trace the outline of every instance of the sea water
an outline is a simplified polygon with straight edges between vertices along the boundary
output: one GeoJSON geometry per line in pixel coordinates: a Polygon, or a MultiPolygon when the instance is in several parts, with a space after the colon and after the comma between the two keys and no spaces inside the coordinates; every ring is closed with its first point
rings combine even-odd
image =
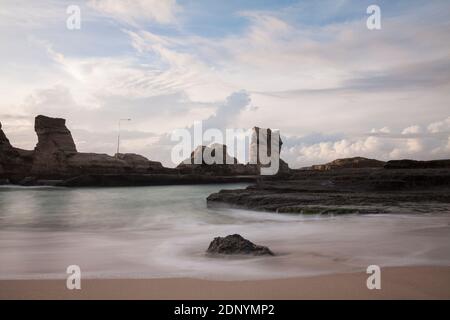
{"type": "Polygon", "coordinates": [[[83,278],[147,278],[188,277],[212,279],[262,279],[344,272],[364,271],[369,265],[392,266],[419,265],[450,265],[450,213],[347,215],[336,216],[324,215],[294,215],[252,211],[248,210],[207,208],[206,201],[207,196],[222,189],[244,188],[243,184],[224,185],[166,186],[111,188],[0,187],[0,279],[64,278],[68,265],[79,265],[83,278]],[[255,243],[267,246],[277,254],[273,257],[209,257],[204,252],[214,237],[237,233],[255,243]]]}

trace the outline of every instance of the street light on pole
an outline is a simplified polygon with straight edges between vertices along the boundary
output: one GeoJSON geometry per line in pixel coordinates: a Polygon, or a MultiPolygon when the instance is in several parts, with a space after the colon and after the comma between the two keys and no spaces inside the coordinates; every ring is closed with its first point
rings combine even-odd
{"type": "Polygon", "coordinates": [[[116,158],[118,158],[120,149],[120,138],[121,122],[124,121],[131,121],[131,119],[129,118],[125,118],[123,119],[119,119],[118,124],[118,132],[117,147],[116,158]]]}

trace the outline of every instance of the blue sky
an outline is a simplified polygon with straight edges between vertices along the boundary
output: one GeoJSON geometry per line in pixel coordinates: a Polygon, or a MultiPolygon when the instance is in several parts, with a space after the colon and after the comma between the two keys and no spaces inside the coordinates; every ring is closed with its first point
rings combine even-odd
{"type": "Polygon", "coordinates": [[[442,158],[450,155],[450,60],[450,1],[355,1],[345,0],[303,1],[278,1],[110,0],[42,0],[38,1],[4,0],[0,6],[0,58],[2,69],[0,76],[0,120],[11,141],[19,147],[32,148],[36,142],[32,127],[34,116],[39,113],[67,118],[80,151],[114,152],[116,119],[123,117],[133,117],[123,135],[123,151],[140,153],[170,166],[170,142],[166,139],[171,130],[191,126],[194,121],[213,119],[221,128],[249,128],[255,125],[280,129],[285,138],[283,156],[295,167],[329,161],[335,158],[360,155],[382,159],[403,158],[442,158]],[[81,30],[66,29],[66,7],[74,4],[81,8],[81,30]],[[368,30],[366,8],[375,3],[381,8],[382,30],[368,30]],[[232,104],[236,95],[245,96],[246,104],[232,104]]]}

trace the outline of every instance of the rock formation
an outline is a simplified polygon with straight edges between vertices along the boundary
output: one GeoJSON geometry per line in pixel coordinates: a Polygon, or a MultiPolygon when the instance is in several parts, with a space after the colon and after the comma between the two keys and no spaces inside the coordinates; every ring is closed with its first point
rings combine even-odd
{"type": "Polygon", "coordinates": [[[450,159],[445,159],[443,160],[420,161],[412,160],[392,160],[387,162],[384,167],[387,169],[439,169],[441,168],[446,169],[450,169],[450,159]]]}
{"type": "Polygon", "coordinates": [[[199,153],[208,150],[212,156],[219,150],[229,164],[195,165],[180,165],[177,169],[166,168],[159,162],[151,161],[141,155],[128,153],[111,156],[106,154],[88,153],[78,152],[70,131],[66,126],[65,119],[48,117],[40,115],[35,118],[35,128],[38,138],[38,142],[34,150],[29,151],[16,148],[12,146],[3,131],[0,123],[0,183],[13,183],[25,185],[48,184],[53,185],[80,186],[97,185],[95,186],[179,184],[240,182],[254,181],[255,177],[247,177],[256,174],[256,167],[237,163],[236,159],[228,155],[225,146],[217,145],[210,147],[202,147],[191,154],[192,159],[199,153]]]}
{"type": "Polygon", "coordinates": [[[28,151],[13,147],[4,133],[2,129],[2,126],[0,122],[0,179],[5,182],[9,182],[18,179],[22,178],[24,173],[28,173],[31,168],[33,156],[33,151],[28,151]]]}
{"type": "MultiPolygon", "coordinates": [[[[200,146],[193,151],[189,159],[180,164],[176,169],[164,168],[161,163],[149,160],[141,155],[133,154],[118,154],[111,156],[104,154],[78,152],[72,134],[66,126],[66,120],[61,118],[53,118],[42,115],[38,115],[35,119],[35,130],[39,141],[33,151],[17,149],[12,146],[0,127],[0,178],[2,182],[9,181],[15,183],[31,185],[36,184],[60,184],[62,180],[70,180],[73,185],[86,185],[91,182],[97,185],[111,185],[116,182],[121,185],[126,185],[135,182],[140,184],[175,183],[177,175],[181,183],[192,181],[202,183],[211,183],[215,181],[237,181],[241,179],[247,181],[249,176],[253,178],[260,173],[261,163],[256,152],[256,164],[241,164],[233,157],[228,154],[226,146],[218,144],[207,146],[200,146]],[[197,164],[195,159],[204,154],[209,154],[212,160],[223,160],[224,164],[206,161],[202,158],[201,164],[197,164]],[[151,174],[168,174],[173,176],[167,177],[140,177],[136,175],[148,175],[151,174]],[[134,175],[129,180],[120,175],[134,175]],[[179,175],[191,175],[183,178],[179,175]],[[109,178],[103,177],[110,174],[109,178]],[[203,176],[208,179],[199,178],[203,176]]],[[[259,143],[259,137],[252,143],[256,151],[265,149],[270,157],[272,152],[270,142],[267,146],[259,143]]],[[[280,159],[280,172],[288,172],[288,165],[280,159]]],[[[273,133],[269,128],[264,135],[269,142],[273,133]]],[[[277,148],[281,148],[282,140],[278,139],[277,148]]],[[[254,128],[255,132],[262,131],[266,129],[254,128]]]]}
{"type": "Polygon", "coordinates": [[[35,130],[38,137],[38,142],[34,150],[34,154],[33,163],[31,171],[31,175],[53,177],[61,175],[69,175],[70,173],[67,164],[67,156],[77,153],[76,147],[71,134],[65,124],[65,119],[57,118],[52,118],[41,115],[38,115],[35,119],[35,130]]]}
{"type": "Polygon", "coordinates": [[[5,151],[11,149],[12,147],[8,139],[4,133],[2,129],[2,126],[0,121],[0,149],[1,151],[5,151]]]}
{"type": "Polygon", "coordinates": [[[278,174],[284,174],[289,172],[289,168],[286,162],[282,160],[279,156],[281,150],[282,142],[280,137],[275,142],[273,147],[277,148],[277,155],[272,153],[272,135],[274,134],[271,129],[266,129],[255,127],[252,130],[249,152],[249,164],[239,164],[237,159],[230,156],[227,152],[227,147],[218,143],[211,146],[199,146],[192,152],[190,157],[182,162],[176,167],[183,173],[196,173],[228,175],[260,175],[262,167],[271,167],[270,158],[268,164],[262,164],[268,162],[261,159],[260,155],[265,155],[269,158],[272,156],[277,156],[279,165],[278,174]],[[223,153],[219,159],[224,160],[222,164],[212,163],[207,163],[201,155],[210,154],[213,159],[217,152],[223,153]]]}
{"type": "Polygon", "coordinates": [[[280,158],[281,148],[283,143],[281,137],[279,136],[278,142],[276,138],[272,146],[272,134],[274,134],[270,128],[265,128],[253,127],[252,130],[250,148],[249,163],[257,166],[259,172],[261,167],[270,167],[270,161],[269,164],[263,164],[262,158],[261,160],[259,155],[266,155],[270,158],[272,155],[272,147],[277,148],[278,150],[279,167],[278,174],[281,174],[289,172],[289,167],[287,163],[280,158]]]}
{"type": "Polygon", "coordinates": [[[314,165],[310,167],[313,170],[317,170],[322,171],[339,169],[350,168],[379,168],[384,166],[385,162],[373,159],[363,158],[365,157],[352,157],[354,158],[349,158],[337,159],[331,162],[325,164],[319,165],[314,165]]]}
{"type": "Polygon", "coordinates": [[[34,150],[39,153],[46,153],[51,154],[59,152],[73,153],[77,152],[75,144],[70,131],[67,128],[65,124],[65,119],[59,118],[52,118],[41,115],[38,115],[35,119],[35,130],[38,137],[38,142],[34,150]]]}
{"type": "Polygon", "coordinates": [[[114,156],[110,156],[106,154],[88,153],[76,153],[67,156],[65,164],[70,175],[71,176],[85,174],[132,174],[163,173],[164,169],[165,169],[160,162],[151,161],[142,156],[134,154],[121,154],[114,156]]]}
{"type": "MultiPolygon", "coordinates": [[[[261,153],[266,155],[270,157],[272,153],[272,130],[269,128],[265,128],[253,127],[252,130],[250,148],[250,163],[261,165],[261,161],[260,156],[261,153]]],[[[273,147],[278,148],[278,153],[282,152],[281,151],[282,141],[280,136],[277,142],[276,139],[273,147]]]]}
{"type": "Polygon", "coordinates": [[[240,164],[237,159],[228,154],[226,146],[221,144],[214,144],[210,146],[198,146],[191,154],[189,158],[185,160],[177,166],[181,173],[188,174],[195,174],[218,175],[228,176],[233,175],[254,175],[258,174],[257,166],[240,164]],[[204,155],[211,155],[211,161],[205,161],[204,155]],[[222,156],[216,157],[217,152],[222,152],[222,156]],[[216,163],[212,160],[216,160],[221,163],[216,163]]]}
{"type": "Polygon", "coordinates": [[[208,196],[207,203],[209,207],[241,208],[282,213],[325,214],[368,213],[377,213],[448,212],[450,208],[450,170],[445,168],[425,169],[387,169],[382,168],[345,168],[338,170],[292,170],[288,176],[277,179],[261,179],[255,184],[243,189],[223,190],[208,196]]]}
{"type": "Polygon", "coordinates": [[[151,161],[144,157],[136,154],[118,154],[114,156],[94,153],[78,153],[70,131],[66,128],[65,119],[48,117],[40,115],[35,118],[35,128],[38,138],[38,143],[33,151],[28,151],[15,148],[10,144],[0,125],[0,178],[14,179],[12,182],[33,184],[35,180],[46,180],[51,179],[60,180],[86,174],[134,174],[165,173],[172,170],[163,167],[159,162],[151,161]]]}
{"type": "Polygon", "coordinates": [[[272,251],[268,248],[264,246],[256,245],[250,241],[244,238],[238,234],[234,234],[223,237],[216,237],[210,244],[207,250],[207,254],[221,254],[230,255],[234,254],[249,255],[274,255],[272,251]]]}
{"type": "Polygon", "coordinates": [[[9,141],[3,131],[1,123],[0,124],[0,175],[5,174],[5,169],[3,168],[3,164],[5,163],[7,155],[12,149],[12,147],[9,141]]]}
{"type": "Polygon", "coordinates": [[[238,164],[238,160],[228,154],[226,145],[218,144],[214,144],[210,146],[198,146],[195,150],[191,152],[190,158],[184,160],[179,166],[188,165],[195,165],[204,164],[202,165],[211,164],[238,164]],[[209,155],[211,157],[210,161],[206,162],[204,157],[209,155]]]}
{"type": "MultiPolygon", "coordinates": [[[[208,205],[223,203],[265,210],[303,210],[309,199],[331,204],[348,199],[357,192],[367,192],[370,196],[373,191],[403,191],[435,188],[437,190],[448,188],[450,179],[450,160],[421,161],[405,160],[390,161],[386,163],[377,160],[362,158],[339,159],[324,165],[310,167],[309,170],[291,170],[281,158],[279,174],[272,176],[257,177],[263,166],[258,157],[258,151],[267,152],[270,157],[272,152],[270,144],[260,143],[260,138],[255,135],[251,145],[251,158],[257,164],[241,164],[227,153],[226,145],[201,146],[192,152],[188,164],[183,163],[174,169],[164,167],[159,163],[136,154],[117,154],[113,156],[103,154],[78,152],[72,136],[63,119],[46,117],[41,115],[35,118],[35,128],[38,138],[38,142],[34,150],[24,150],[14,147],[7,138],[0,122],[0,184],[9,183],[33,185],[38,184],[46,184],[72,186],[154,185],[239,182],[259,182],[245,191],[241,190],[220,192],[208,198],[208,205]],[[195,164],[194,159],[206,151],[214,157],[217,152],[222,152],[223,157],[229,164],[208,163],[195,164]],[[345,193],[343,198],[332,194],[345,193]]],[[[255,128],[253,133],[267,132],[261,139],[270,141],[273,133],[270,129],[255,128]]],[[[448,199],[434,191],[433,196],[424,195],[425,199],[432,199],[437,202],[448,199]]],[[[275,147],[281,149],[282,142],[280,138],[275,147]]],[[[369,204],[373,202],[370,197],[363,201],[369,204]]]]}

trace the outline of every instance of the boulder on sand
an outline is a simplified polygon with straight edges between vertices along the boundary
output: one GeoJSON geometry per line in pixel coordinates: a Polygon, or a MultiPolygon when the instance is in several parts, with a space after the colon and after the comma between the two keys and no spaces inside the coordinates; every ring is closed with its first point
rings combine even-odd
{"type": "Polygon", "coordinates": [[[207,250],[207,254],[223,254],[230,255],[234,254],[257,255],[274,255],[272,251],[268,248],[264,246],[257,245],[237,234],[233,234],[225,237],[216,237],[210,244],[207,250]]]}

